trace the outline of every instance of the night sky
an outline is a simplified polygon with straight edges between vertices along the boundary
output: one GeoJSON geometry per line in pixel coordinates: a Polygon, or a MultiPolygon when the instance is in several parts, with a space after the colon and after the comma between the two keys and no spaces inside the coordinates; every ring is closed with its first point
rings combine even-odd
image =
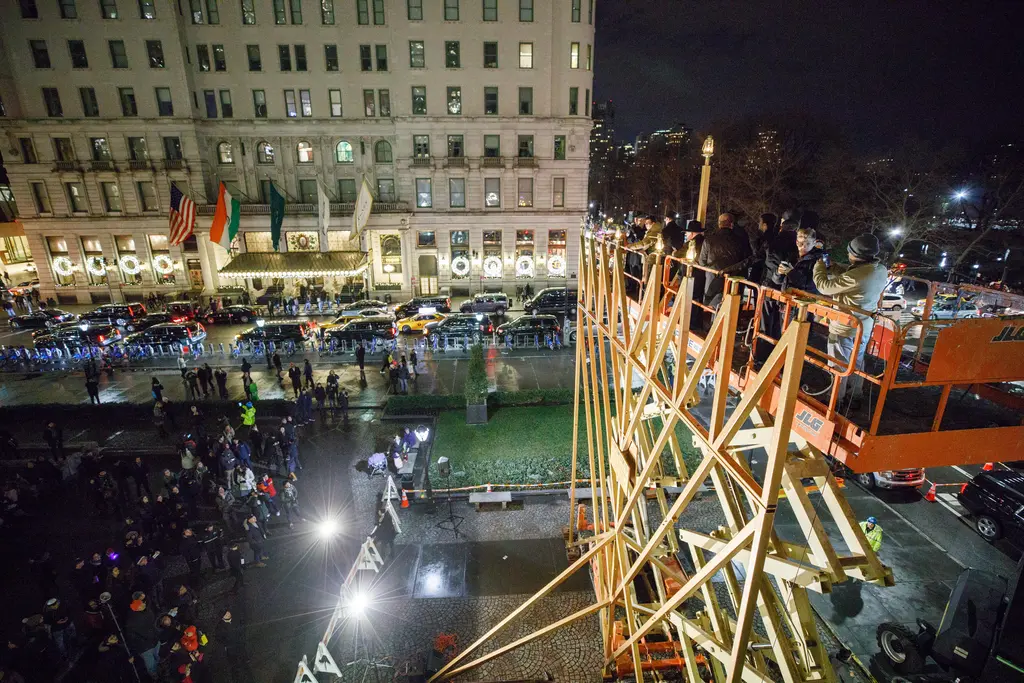
{"type": "Polygon", "coordinates": [[[613,100],[616,108],[616,139],[631,140],[635,135],[684,122],[699,131],[713,124],[760,113],[802,112],[834,122],[857,149],[876,152],[909,136],[942,143],[959,141],[968,146],[1020,140],[1024,111],[1024,2],[1017,0],[1003,2],[980,0],[771,0],[598,0],[595,100],[613,100]]]}

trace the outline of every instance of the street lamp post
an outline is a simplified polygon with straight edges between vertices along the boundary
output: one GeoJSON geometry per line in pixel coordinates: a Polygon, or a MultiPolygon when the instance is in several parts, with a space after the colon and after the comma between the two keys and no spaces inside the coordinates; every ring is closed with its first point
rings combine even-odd
{"type": "Polygon", "coordinates": [[[710,160],[714,152],[714,142],[712,136],[708,135],[703,144],[702,153],[705,161],[702,167],[697,212],[696,218],[704,227],[706,218],[708,200],[710,184],[710,173],[711,171],[710,160]]]}

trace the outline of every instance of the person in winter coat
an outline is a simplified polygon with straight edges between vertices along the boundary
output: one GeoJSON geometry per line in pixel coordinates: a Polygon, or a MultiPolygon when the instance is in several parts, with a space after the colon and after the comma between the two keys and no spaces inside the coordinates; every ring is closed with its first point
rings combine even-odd
{"type": "Polygon", "coordinates": [[[226,558],[231,576],[236,580],[231,590],[231,594],[237,594],[239,588],[244,586],[244,560],[239,545],[236,543],[229,548],[226,558]]]}
{"type": "Polygon", "coordinates": [[[113,633],[100,642],[94,668],[94,679],[108,683],[136,683],[138,679],[134,663],[136,660],[134,655],[129,655],[117,634],[113,633]]]}
{"type": "Polygon", "coordinates": [[[264,474],[262,478],[257,484],[257,491],[265,496],[264,501],[270,512],[276,516],[280,516],[280,511],[277,504],[277,491],[273,480],[269,474],[264,474]]]}
{"type": "Polygon", "coordinates": [[[243,426],[251,427],[255,424],[256,418],[256,409],[251,401],[241,405],[241,417],[243,426]]]}
{"type": "Polygon", "coordinates": [[[156,377],[153,377],[151,384],[151,393],[154,400],[158,402],[162,400],[162,394],[164,387],[156,377]]]}
{"type": "Polygon", "coordinates": [[[244,467],[248,468],[252,467],[250,448],[248,442],[239,440],[237,437],[233,441],[233,449],[236,454],[238,459],[244,467]]]}
{"type": "Polygon", "coordinates": [[[290,380],[295,397],[298,398],[301,388],[301,381],[302,377],[301,372],[298,367],[296,367],[294,363],[290,363],[288,371],[288,376],[290,380]]]}
{"type": "Polygon", "coordinates": [[[349,394],[346,388],[340,392],[338,400],[339,408],[342,410],[344,422],[347,424],[349,416],[349,394]]]}
{"type": "Polygon", "coordinates": [[[337,408],[337,402],[339,390],[339,377],[332,368],[327,376],[326,383],[325,392],[328,404],[332,410],[337,408]]]}
{"type": "Polygon", "coordinates": [[[263,461],[263,454],[264,438],[262,432],[259,431],[258,426],[254,423],[250,429],[248,437],[250,443],[252,456],[259,461],[263,461]]]}
{"type": "Polygon", "coordinates": [[[123,630],[125,638],[125,643],[134,656],[142,659],[146,669],[151,677],[155,677],[157,672],[159,644],[154,615],[148,608],[147,595],[142,592],[136,592],[132,597],[129,614],[124,621],[123,630]]]}
{"type": "Polygon", "coordinates": [[[818,293],[813,277],[814,264],[820,259],[823,252],[823,245],[817,238],[815,230],[808,228],[801,228],[796,231],[795,244],[797,251],[797,260],[793,262],[793,268],[779,268],[784,276],[784,286],[788,288],[794,288],[814,294],[818,293]]]}
{"type": "Polygon", "coordinates": [[[245,640],[241,626],[235,622],[230,611],[225,611],[216,629],[213,641],[222,648],[227,662],[231,683],[248,683],[256,678],[249,664],[246,654],[245,640]]]}
{"type": "Polygon", "coordinates": [[[266,567],[264,560],[269,557],[264,551],[264,545],[267,537],[264,531],[258,523],[257,519],[254,515],[250,515],[246,522],[246,537],[253,554],[253,566],[258,567],[266,567]]]}
{"type": "MultiPolygon", "coordinates": [[[[849,266],[826,265],[824,258],[818,260],[813,267],[813,281],[820,294],[832,297],[841,304],[860,308],[870,314],[876,310],[878,301],[888,282],[888,270],[878,259],[880,245],[877,237],[868,232],[855,237],[848,245],[849,266]]],[[[858,348],[853,347],[858,328],[836,321],[829,321],[828,355],[839,360],[842,367],[847,367],[853,358],[857,369],[863,370],[865,352],[873,330],[873,318],[869,315],[855,314],[861,323],[863,331],[858,348]]],[[[859,408],[863,379],[858,375],[838,378],[839,383],[838,401],[849,401],[847,408],[855,410],[859,408]]]]}
{"type": "Polygon", "coordinates": [[[181,554],[186,562],[189,573],[190,581],[193,585],[198,586],[201,580],[202,558],[201,548],[199,542],[191,528],[185,528],[183,532],[179,548],[181,554]]]}
{"type": "Polygon", "coordinates": [[[362,342],[358,342],[355,350],[355,354],[360,373],[361,378],[365,378],[365,348],[362,344],[362,342]]]}
{"type": "Polygon", "coordinates": [[[704,295],[705,304],[716,306],[720,303],[724,287],[724,279],[726,275],[737,275],[745,268],[746,260],[751,253],[749,241],[746,235],[734,228],[734,216],[730,213],[724,213],[718,216],[718,229],[710,233],[705,233],[705,239],[698,260],[698,265],[721,272],[716,275],[708,275],[704,295]]]}
{"type": "Polygon", "coordinates": [[[224,533],[217,524],[210,523],[205,528],[199,539],[200,544],[204,551],[213,571],[219,571],[225,569],[225,564],[223,556],[224,543],[223,539],[224,533]]]}
{"type": "Polygon", "coordinates": [[[214,379],[216,383],[218,395],[221,400],[228,400],[227,378],[228,378],[227,372],[220,368],[214,371],[214,379]]]}
{"type": "Polygon", "coordinates": [[[280,381],[282,373],[282,363],[279,354],[275,351],[272,356],[272,360],[274,368],[277,374],[277,377],[280,381]]]}
{"type": "Polygon", "coordinates": [[[779,223],[778,218],[775,214],[765,213],[760,216],[758,227],[748,233],[748,240],[752,255],[747,258],[746,279],[759,284],[766,274],[765,264],[766,256],[769,246],[779,232],[779,223]]]}
{"type": "Polygon", "coordinates": [[[238,528],[239,521],[236,516],[235,498],[231,490],[223,487],[219,487],[216,502],[218,510],[221,514],[226,528],[230,530],[238,528]]]}
{"type": "Polygon", "coordinates": [[[237,456],[226,444],[218,457],[218,463],[223,476],[226,480],[231,474],[238,462],[237,456]]]}
{"type": "Polygon", "coordinates": [[[247,497],[250,492],[255,490],[255,476],[251,469],[239,463],[235,468],[231,476],[231,486],[242,497],[247,497]]]}
{"type": "Polygon", "coordinates": [[[296,486],[290,481],[286,481],[280,495],[281,502],[286,514],[290,528],[294,527],[294,521],[293,516],[300,521],[304,521],[298,503],[298,492],[296,486]]]}
{"type": "Polygon", "coordinates": [[[209,398],[210,388],[212,380],[212,369],[210,369],[208,364],[205,364],[195,370],[204,398],[209,398]]]}
{"type": "Polygon", "coordinates": [[[255,403],[259,402],[259,391],[257,383],[253,379],[249,384],[247,388],[250,402],[255,403]]]}
{"type": "Polygon", "coordinates": [[[303,372],[304,382],[304,388],[311,388],[314,386],[313,375],[313,370],[310,362],[308,358],[304,360],[303,372]]]}
{"type": "Polygon", "coordinates": [[[180,372],[182,378],[184,379],[188,370],[188,366],[186,358],[184,352],[177,359],[177,366],[180,372]]]}
{"type": "Polygon", "coordinates": [[[327,393],[322,383],[317,383],[313,392],[313,394],[316,400],[316,407],[321,419],[324,419],[326,414],[327,402],[327,393]]]}
{"type": "Polygon", "coordinates": [[[51,455],[54,461],[59,461],[63,456],[64,443],[63,430],[52,421],[49,421],[44,431],[44,439],[49,447],[51,455]]]}

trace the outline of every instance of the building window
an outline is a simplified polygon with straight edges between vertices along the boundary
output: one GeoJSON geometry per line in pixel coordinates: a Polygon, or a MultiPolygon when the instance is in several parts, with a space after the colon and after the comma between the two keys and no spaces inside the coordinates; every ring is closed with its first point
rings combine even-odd
{"type": "Polygon", "coordinates": [[[179,138],[175,136],[163,137],[164,154],[166,160],[182,160],[183,157],[181,143],[179,138]]]}
{"type": "Polygon", "coordinates": [[[302,25],[302,5],[301,7],[302,0],[290,0],[291,24],[296,25],[302,25]]]}
{"type": "MultiPolygon", "coordinates": [[[[164,54],[162,50],[162,42],[158,40],[146,40],[146,46],[147,54],[150,68],[165,68],[165,63],[164,54]]],[[[205,51],[205,46],[201,46],[203,47],[205,51]]]]}
{"type": "Polygon", "coordinates": [[[590,116],[590,92],[589,88],[585,89],[584,108],[584,116],[590,116]]]}
{"type": "Polygon", "coordinates": [[[106,138],[99,137],[101,138],[91,138],[90,141],[91,156],[93,161],[110,161],[112,157],[110,150],[109,143],[106,138]]]}
{"type": "Polygon", "coordinates": [[[334,0],[320,0],[321,10],[322,25],[334,25],[335,23],[334,0]]]}
{"type": "Polygon", "coordinates": [[[52,213],[52,209],[44,181],[43,182],[31,182],[32,193],[37,213],[44,214],[52,213]]]}
{"type": "Polygon", "coordinates": [[[379,97],[379,106],[378,110],[381,117],[391,117],[390,106],[390,98],[389,89],[382,89],[378,91],[379,97]]]}
{"type": "Polygon", "coordinates": [[[149,160],[147,140],[143,137],[128,137],[128,148],[130,159],[133,161],[147,161],[149,160]]]}
{"type": "Polygon", "coordinates": [[[460,41],[445,41],[445,62],[446,68],[461,68],[460,41]]]}
{"type": "Polygon", "coordinates": [[[257,149],[257,161],[261,164],[274,164],[275,160],[275,150],[268,142],[264,141],[258,144],[257,149]]]}
{"type": "Polygon", "coordinates": [[[37,164],[37,156],[31,138],[19,138],[19,144],[22,155],[23,164],[37,164]]]}
{"type": "Polygon", "coordinates": [[[498,42],[485,42],[483,45],[484,57],[483,64],[484,68],[498,68],[498,42]]]}
{"type": "Polygon", "coordinates": [[[533,0],[519,0],[519,18],[520,22],[533,22],[534,18],[534,4],[533,0]]]}
{"type": "Polygon", "coordinates": [[[297,146],[298,163],[304,164],[313,163],[314,157],[312,145],[306,141],[300,141],[297,146]]]}
{"type": "Polygon", "coordinates": [[[226,60],[225,51],[223,45],[217,44],[213,44],[212,48],[214,60],[214,65],[215,71],[220,72],[226,71],[226,60]]]}
{"type": "Polygon", "coordinates": [[[207,18],[208,23],[212,25],[219,24],[219,10],[217,6],[218,0],[206,0],[207,18]]]}
{"type": "Polygon", "coordinates": [[[374,93],[373,89],[364,89],[363,92],[364,112],[364,116],[370,118],[376,116],[374,93]]]}
{"type": "Polygon", "coordinates": [[[342,117],[342,104],[341,89],[329,89],[329,98],[331,114],[332,117],[342,117]]]}
{"type": "Polygon", "coordinates": [[[462,135],[447,135],[447,154],[448,158],[460,158],[464,157],[464,139],[462,135]]]}
{"type": "MultiPolygon", "coordinates": [[[[151,257],[155,260],[162,256],[170,258],[169,245],[169,239],[167,235],[156,235],[152,234],[148,236],[151,257]]],[[[153,274],[158,284],[175,284],[176,280],[173,269],[170,273],[164,274],[154,270],[153,274]]]]}
{"type": "Polygon", "coordinates": [[[553,207],[564,207],[565,195],[565,177],[555,177],[553,180],[553,194],[552,201],[553,207]]]}
{"type": "Polygon", "coordinates": [[[191,19],[191,23],[195,25],[200,25],[204,23],[202,0],[189,0],[191,9],[190,13],[191,19]]]}
{"type": "Polygon", "coordinates": [[[38,8],[35,0],[19,0],[21,16],[24,19],[39,19],[38,8]]]}
{"type": "Polygon", "coordinates": [[[451,208],[466,208],[465,185],[466,182],[464,178],[449,178],[449,195],[451,208]]]}
{"type": "Polygon", "coordinates": [[[407,0],[407,18],[411,21],[419,21],[423,20],[423,0],[407,0]]]}
{"type": "Polygon", "coordinates": [[[381,260],[382,266],[392,266],[386,270],[389,276],[396,273],[401,273],[402,260],[401,249],[401,242],[399,236],[393,235],[384,235],[380,237],[381,260]]]}
{"type": "Polygon", "coordinates": [[[581,20],[581,16],[582,0],[572,0],[571,9],[571,22],[575,23],[579,23],[581,20]]]}
{"type": "Polygon", "coordinates": [[[254,118],[267,118],[268,113],[267,110],[265,90],[253,90],[252,92],[254,109],[254,118]]]}
{"type": "Polygon", "coordinates": [[[240,0],[241,4],[242,20],[243,25],[256,25],[255,4],[255,0],[240,0]]]}
{"type": "Polygon", "coordinates": [[[586,49],[586,70],[590,71],[592,67],[592,48],[591,44],[587,44],[586,49]]]}
{"type": "Polygon", "coordinates": [[[417,246],[420,248],[429,248],[436,247],[436,233],[433,231],[418,231],[417,236],[417,246]]]}
{"type": "Polygon", "coordinates": [[[524,208],[533,206],[533,178],[518,178],[518,206],[524,208]]]}
{"type": "Polygon", "coordinates": [[[80,69],[88,68],[88,60],[86,51],[84,41],[80,40],[68,40],[68,47],[72,65],[73,68],[80,69]]]}
{"type": "Polygon", "coordinates": [[[290,118],[294,118],[298,115],[295,97],[295,90],[285,90],[284,94],[286,109],[286,115],[290,118]]]}
{"type": "Polygon", "coordinates": [[[356,0],[357,12],[357,21],[359,25],[369,25],[369,17],[368,0],[356,0]]]}
{"type": "Polygon", "coordinates": [[[145,212],[157,211],[157,201],[154,182],[137,182],[136,186],[140,209],[145,212]]]}
{"type": "Polygon", "coordinates": [[[298,181],[299,203],[308,204],[316,204],[318,199],[317,182],[315,179],[302,179],[298,181]]]}
{"type": "Polygon", "coordinates": [[[353,163],[353,150],[352,146],[349,142],[342,140],[337,143],[336,148],[336,162],[342,164],[353,163]]]}
{"type": "Polygon", "coordinates": [[[361,71],[366,72],[372,71],[372,57],[371,46],[367,45],[360,45],[359,49],[360,53],[360,65],[361,71]]]}
{"type": "Polygon", "coordinates": [[[300,113],[302,117],[312,117],[311,92],[312,91],[303,89],[299,91],[300,113]]]}
{"type": "Polygon", "coordinates": [[[430,152],[429,135],[413,135],[414,147],[414,157],[417,158],[428,159],[430,156],[430,152]]]}
{"type": "Polygon", "coordinates": [[[45,40],[29,40],[35,68],[46,69],[52,68],[49,55],[47,45],[45,40]]]}
{"type": "Polygon", "coordinates": [[[138,115],[136,99],[135,98],[133,88],[119,88],[118,91],[123,116],[128,117],[134,117],[138,115]]]}
{"type": "Polygon", "coordinates": [[[518,135],[518,157],[523,158],[534,158],[534,136],[530,135],[518,135]]]}
{"type": "Polygon", "coordinates": [[[519,45],[519,67],[525,69],[533,69],[533,42],[521,42],[519,45]]]}
{"type": "Polygon", "coordinates": [[[425,46],[423,41],[409,41],[410,64],[410,68],[425,68],[425,46]]]}
{"type": "Polygon", "coordinates": [[[284,72],[288,72],[292,70],[290,45],[278,45],[279,53],[279,61],[280,71],[284,72]]]}
{"type": "Polygon", "coordinates": [[[95,89],[91,87],[80,87],[80,94],[84,117],[99,117],[98,102],[96,96],[95,89]]]}
{"type": "Polygon", "coordinates": [[[388,71],[387,50],[387,45],[375,45],[375,50],[377,65],[377,71],[388,71]]]}
{"type": "Polygon", "coordinates": [[[164,87],[156,87],[155,91],[158,113],[159,116],[173,116],[173,105],[171,97],[171,92],[170,88],[164,87]]]}
{"type": "Polygon", "coordinates": [[[432,208],[432,181],[428,178],[415,178],[416,192],[416,206],[419,208],[432,208]]]}
{"type": "Polygon", "coordinates": [[[61,18],[66,19],[77,19],[77,9],[75,0],[58,0],[58,4],[61,18]]]}
{"type": "Polygon", "coordinates": [[[221,107],[221,113],[223,118],[233,118],[233,109],[230,90],[220,90],[219,95],[221,107]]]}
{"type": "Polygon", "coordinates": [[[500,148],[500,135],[484,135],[484,157],[493,158],[501,157],[500,148]]]}
{"type": "Polygon", "coordinates": [[[449,86],[447,89],[447,110],[450,115],[458,115],[462,113],[462,107],[461,88],[457,86],[449,86]]]}
{"type": "Polygon", "coordinates": [[[498,99],[498,87],[484,87],[484,111],[485,115],[497,115],[499,110],[498,99]]]}
{"type": "Polygon", "coordinates": [[[215,91],[211,90],[204,90],[204,100],[207,118],[216,118],[217,114],[217,100],[215,91]]]}
{"type": "Polygon", "coordinates": [[[112,62],[112,67],[116,69],[128,69],[128,62],[125,45],[123,40],[112,40],[108,42],[109,50],[112,62]]]}
{"type": "Polygon", "coordinates": [[[385,25],[385,19],[384,0],[373,0],[373,9],[374,25],[385,25]]]}
{"type": "Polygon", "coordinates": [[[233,156],[232,145],[226,141],[224,142],[220,142],[217,147],[218,158],[219,164],[233,164],[233,156]]]}
{"type": "Polygon", "coordinates": [[[324,45],[325,57],[325,69],[329,72],[335,72],[339,70],[339,63],[337,45],[332,44],[324,45]]]}
{"type": "Polygon", "coordinates": [[[569,92],[569,115],[578,115],[578,107],[579,91],[578,87],[570,87],[569,92]]]}
{"type": "Polygon", "coordinates": [[[354,203],[357,198],[355,179],[339,179],[337,183],[338,187],[338,197],[340,202],[345,203],[354,203]]]}
{"type": "Polygon", "coordinates": [[[424,86],[412,86],[412,114],[417,115],[423,115],[427,114],[426,87],[424,86]]]}
{"type": "Polygon", "coordinates": [[[66,187],[68,199],[68,205],[73,213],[83,213],[87,212],[87,206],[84,185],[78,182],[66,183],[66,187]]]}
{"type": "Polygon", "coordinates": [[[273,0],[274,22],[278,25],[282,25],[287,23],[287,19],[285,7],[285,0],[273,0]]]}
{"type": "Polygon", "coordinates": [[[566,136],[562,135],[554,136],[554,160],[566,160],[566,136]]]}
{"type": "Polygon", "coordinates": [[[74,161],[76,158],[73,146],[70,138],[61,137],[53,139],[56,160],[61,161],[74,161]]]}
{"type": "Polygon", "coordinates": [[[498,0],[482,0],[483,4],[483,21],[498,21],[498,9],[497,4],[498,0]]]}
{"type": "Polygon", "coordinates": [[[576,42],[572,42],[570,48],[570,69],[579,69],[579,61],[580,43],[576,42]]]}
{"type": "Polygon", "coordinates": [[[48,117],[62,117],[63,113],[58,89],[51,87],[43,87],[42,92],[45,106],[48,117]]]}
{"type": "Polygon", "coordinates": [[[519,111],[520,115],[533,115],[533,91],[532,87],[519,87],[519,111]]]}
{"type": "Polygon", "coordinates": [[[211,68],[211,63],[208,46],[206,45],[196,45],[197,63],[197,67],[200,72],[209,72],[211,68]]]}
{"type": "Polygon", "coordinates": [[[100,183],[104,201],[105,212],[120,212],[122,208],[119,186],[114,182],[104,182],[100,183]]]}
{"type": "Polygon", "coordinates": [[[295,70],[301,72],[307,71],[307,65],[306,50],[304,45],[294,45],[295,57],[295,70]]]}
{"type": "Polygon", "coordinates": [[[247,54],[249,69],[252,72],[258,72],[262,70],[260,50],[260,46],[258,45],[251,44],[247,46],[247,54]]]}
{"type": "Polygon", "coordinates": [[[594,4],[594,0],[588,0],[588,24],[593,24],[594,4]]]}
{"type": "Polygon", "coordinates": [[[374,155],[376,163],[392,163],[392,148],[389,142],[381,140],[374,145],[374,155]]]}
{"type": "Polygon", "coordinates": [[[484,178],[485,207],[490,208],[497,208],[501,206],[501,182],[500,178],[484,178]]]}
{"type": "Polygon", "coordinates": [[[395,184],[394,179],[382,178],[377,180],[377,200],[384,202],[397,202],[397,197],[395,189],[395,184]]]}

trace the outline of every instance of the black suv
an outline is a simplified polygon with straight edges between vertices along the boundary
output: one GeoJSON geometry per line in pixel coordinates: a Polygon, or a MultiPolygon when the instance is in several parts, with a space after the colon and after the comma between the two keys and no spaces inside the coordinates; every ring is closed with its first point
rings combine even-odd
{"type": "Polygon", "coordinates": [[[553,315],[524,315],[512,321],[500,325],[497,329],[497,335],[501,341],[507,335],[512,335],[515,339],[525,335],[530,338],[528,342],[532,343],[534,335],[538,336],[539,341],[543,342],[545,334],[555,334],[561,332],[561,326],[557,317],[553,315]]]}
{"type": "Polygon", "coordinates": [[[249,341],[261,341],[265,340],[274,342],[293,341],[297,344],[313,339],[315,335],[314,325],[306,321],[275,321],[266,323],[262,328],[258,326],[250,328],[236,336],[236,340],[249,341]]]}
{"type": "Polygon", "coordinates": [[[116,326],[108,325],[90,325],[84,332],[78,324],[72,323],[54,329],[46,334],[41,334],[34,337],[33,343],[36,348],[57,348],[65,346],[71,347],[88,345],[104,347],[121,339],[122,334],[116,326]]]}
{"type": "Polygon", "coordinates": [[[437,312],[448,313],[451,311],[451,299],[447,296],[439,296],[426,296],[416,297],[407,302],[397,305],[394,310],[397,319],[407,318],[419,313],[421,308],[434,308],[437,312]]]}
{"type": "Polygon", "coordinates": [[[75,321],[77,317],[73,314],[56,308],[47,308],[38,310],[33,312],[15,316],[9,319],[9,324],[12,329],[45,328],[49,328],[62,323],[75,321]]]}
{"type": "Polygon", "coordinates": [[[499,316],[503,316],[506,311],[510,308],[507,294],[500,293],[481,293],[462,303],[459,310],[464,313],[493,313],[499,316]]]}
{"type": "Polygon", "coordinates": [[[468,336],[475,341],[480,335],[491,334],[494,330],[493,324],[486,316],[475,314],[458,313],[449,315],[446,319],[426,331],[427,336],[431,341],[447,336],[454,339],[468,336]]]}
{"type": "Polygon", "coordinates": [[[368,341],[374,338],[385,340],[394,339],[397,334],[397,325],[391,317],[381,316],[374,316],[353,320],[341,326],[331,328],[325,331],[325,337],[339,341],[353,342],[358,341],[368,341]]]}
{"type": "Polygon", "coordinates": [[[963,486],[957,497],[961,505],[973,514],[976,529],[981,536],[991,542],[1005,536],[1010,543],[1024,550],[1024,473],[1008,470],[996,471],[981,472],[963,486]]]}
{"type": "Polygon", "coordinates": [[[535,313],[563,316],[567,314],[572,314],[575,308],[578,295],[577,290],[564,287],[544,288],[524,303],[524,309],[527,314],[535,313]]]}
{"type": "Polygon", "coordinates": [[[206,313],[203,317],[208,324],[219,323],[246,323],[259,317],[258,312],[250,306],[240,305],[231,305],[219,309],[214,313],[206,313]]]}
{"type": "Polygon", "coordinates": [[[115,325],[130,331],[134,331],[137,325],[147,314],[145,306],[139,302],[129,304],[107,304],[99,307],[93,311],[81,315],[79,320],[86,321],[92,324],[100,324],[115,325]]]}
{"type": "Polygon", "coordinates": [[[142,331],[129,335],[124,339],[124,343],[157,344],[169,344],[174,343],[185,344],[202,341],[207,337],[205,329],[200,323],[193,321],[183,321],[185,322],[163,323],[149,327],[142,331]]]}

